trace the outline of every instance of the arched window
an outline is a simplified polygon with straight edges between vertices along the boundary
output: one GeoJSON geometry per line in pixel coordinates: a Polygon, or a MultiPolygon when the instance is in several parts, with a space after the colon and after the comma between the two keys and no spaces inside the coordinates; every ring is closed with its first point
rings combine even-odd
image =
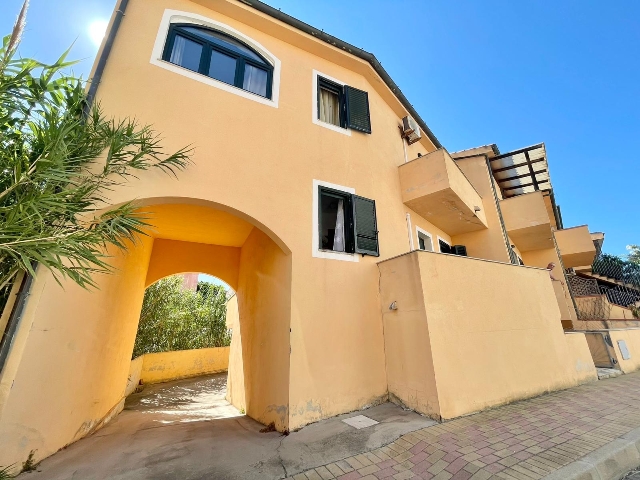
{"type": "Polygon", "coordinates": [[[188,24],[172,24],[169,31],[163,54],[163,60],[234,86],[269,99],[272,93],[273,66],[251,48],[234,38],[220,32],[188,24]]]}

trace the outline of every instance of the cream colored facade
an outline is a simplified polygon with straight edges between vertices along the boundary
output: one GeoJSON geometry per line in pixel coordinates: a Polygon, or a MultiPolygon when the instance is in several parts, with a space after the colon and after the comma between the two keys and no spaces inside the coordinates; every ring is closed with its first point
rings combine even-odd
{"type": "Polygon", "coordinates": [[[229,356],[229,401],[263,424],[274,422],[279,431],[296,429],[318,420],[393,399],[437,418],[448,418],[559,388],[565,388],[597,378],[584,335],[563,333],[560,320],[576,318],[564,286],[554,285],[543,267],[562,258],[554,239],[560,226],[550,197],[538,191],[506,199],[491,163],[498,148],[482,147],[450,155],[430,133],[409,146],[398,130],[410,110],[368,60],[337,46],[237,0],[129,0],[123,17],[116,13],[112,25],[122,19],[100,78],[97,97],[106,113],[117,118],[132,116],[162,132],[167,151],[194,145],[193,164],[176,179],[149,171],[112,194],[115,204],[135,199],[155,226],[125,253],[113,252],[114,274],[97,278],[100,289],[89,293],[68,282],[60,288],[46,271],[38,271],[7,362],[0,375],[0,465],[23,461],[32,449],[40,459],[96,430],[122,408],[144,288],[159,279],[176,273],[204,272],[221,278],[237,292],[237,302],[230,305],[229,324],[234,330],[229,356]],[[274,67],[270,100],[187,70],[161,59],[167,34],[172,23],[199,25],[233,36],[266,59],[274,67]],[[319,188],[323,187],[375,201],[379,257],[323,250],[319,243],[319,188]],[[327,124],[318,119],[318,76],[368,92],[371,134],[327,124]],[[442,247],[464,245],[469,258],[440,253],[442,247]],[[415,252],[427,237],[433,253],[415,252]]]}

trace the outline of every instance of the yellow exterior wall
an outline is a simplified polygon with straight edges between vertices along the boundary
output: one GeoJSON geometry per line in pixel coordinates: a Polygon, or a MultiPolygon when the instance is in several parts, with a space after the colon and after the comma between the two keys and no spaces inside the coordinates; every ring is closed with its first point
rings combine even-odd
{"type": "Polygon", "coordinates": [[[581,332],[565,332],[565,339],[569,348],[570,356],[573,359],[578,383],[582,384],[590,381],[594,381],[598,380],[597,372],[594,363],[589,347],[585,333],[581,332]]]}
{"type": "Polygon", "coordinates": [[[558,254],[558,250],[554,247],[552,248],[526,251],[521,253],[525,265],[545,269],[549,263],[555,263],[556,267],[553,271],[554,277],[560,281],[554,282],[553,286],[559,308],[562,316],[562,320],[576,320],[577,316],[569,288],[566,283],[566,280],[562,268],[562,263],[558,254]],[[565,284],[560,283],[561,281],[565,284]]]}
{"type": "Polygon", "coordinates": [[[418,263],[419,259],[417,255],[404,255],[379,264],[381,279],[381,306],[383,318],[389,399],[436,419],[440,419],[440,410],[430,337],[422,288],[422,280],[418,263]],[[398,310],[390,310],[391,302],[396,302],[398,310]]]}
{"type": "Polygon", "coordinates": [[[499,212],[499,205],[492,186],[492,178],[487,165],[486,157],[484,155],[475,157],[460,159],[456,160],[457,165],[482,197],[482,206],[489,229],[452,236],[452,243],[467,246],[467,252],[470,257],[487,259],[504,262],[509,262],[510,260],[499,212]]]}
{"type": "Polygon", "coordinates": [[[379,264],[381,275],[381,306],[384,313],[386,349],[390,390],[404,402],[428,415],[449,419],[486,408],[557,389],[571,387],[595,376],[595,369],[587,361],[586,341],[566,338],[560,323],[560,314],[547,272],[537,269],[427,252],[414,252],[379,264]],[[406,278],[413,278],[413,283],[420,282],[421,288],[409,288],[406,278]],[[397,310],[389,311],[389,305],[397,300],[397,310]],[[431,360],[426,352],[430,345],[431,360]],[[386,335],[395,329],[395,335],[386,335]]]}
{"type": "Polygon", "coordinates": [[[138,386],[141,378],[144,356],[139,356],[131,361],[130,368],[124,395],[126,397],[134,392],[138,386]]]}
{"type": "MultiPolygon", "coordinates": [[[[145,384],[159,383],[179,379],[227,371],[229,364],[229,347],[218,347],[216,348],[208,348],[157,353],[145,354],[137,358],[142,358],[142,366],[139,379],[145,384]]],[[[137,360],[133,359],[132,364],[137,360]]]]}
{"type": "Polygon", "coordinates": [[[235,294],[227,303],[226,325],[232,332],[230,349],[226,399],[240,411],[246,411],[246,395],[244,381],[244,377],[242,341],[238,304],[238,298],[235,294]]]}
{"type": "Polygon", "coordinates": [[[248,415],[264,424],[275,423],[280,432],[289,428],[289,365],[290,359],[289,338],[291,299],[291,256],[286,255],[260,230],[254,229],[242,249],[238,292],[238,308],[240,320],[240,332],[242,340],[242,351],[246,409],[248,415]]]}
{"type": "Polygon", "coordinates": [[[241,249],[236,247],[230,247],[200,243],[185,242],[171,240],[157,239],[154,244],[149,268],[145,282],[146,287],[171,274],[190,272],[206,273],[221,279],[234,289],[238,289],[238,277],[241,249]]]}
{"type": "MultiPolygon", "coordinates": [[[[432,235],[433,247],[435,252],[439,252],[438,237],[446,241],[449,245],[453,245],[451,240],[451,236],[446,233],[431,223],[409,208],[405,208],[405,212],[410,215],[412,235],[413,235],[414,249],[419,249],[418,227],[432,235]]],[[[407,252],[409,249],[409,245],[407,242],[407,252]]]]}
{"type": "MultiPolygon", "coordinates": [[[[0,464],[7,465],[26,458],[30,450],[37,450],[38,458],[44,458],[66,445],[88,434],[101,425],[105,417],[113,415],[122,408],[139,313],[142,304],[147,266],[153,242],[151,238],[143,238],[126,252],[113,252],[112,263],[116,268],[113,274],[96,276],[99,291],[86,291],[68,281],[63,283],[64,289],[57,284],[46,271],[39,271],[35,283],[42,285],[33,289],[21,327],[32,324],[26,339],[17,338],[18,344],[23,343],[23,351],[20,357],[15,356],[15,343],[11,353],[12,361],[19,362],[0,415],[0,464]]],[[[12,368],[3,371],[2,384],[10,372],[12,368]]]]}
{"type": "Polygon", "coordinates": [[[619,368],[625,373],[630,373],[639,369],[640,367],[640,329],[627,329],[623,330],[609,330],[608,333],[613,343],[619,368]],[[623,359],[618,343],[619,340],[624,340],[630,353],[630,359],[627,360],[623,359]]]}

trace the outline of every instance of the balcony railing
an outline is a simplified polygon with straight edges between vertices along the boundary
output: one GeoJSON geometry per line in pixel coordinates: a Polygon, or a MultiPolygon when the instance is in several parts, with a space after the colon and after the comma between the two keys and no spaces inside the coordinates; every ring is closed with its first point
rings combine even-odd
{"type": "Polygon", "coordinates": [[[583,320],[607,320],[631,313],[633,317],[640,319],[640,266],[611,255],[601,254],[594,261],[591,268],[591,274],[595,278],[586,278],[571,273],[567,275],[568,284],[575,301],[578,319],[583,320]]]}

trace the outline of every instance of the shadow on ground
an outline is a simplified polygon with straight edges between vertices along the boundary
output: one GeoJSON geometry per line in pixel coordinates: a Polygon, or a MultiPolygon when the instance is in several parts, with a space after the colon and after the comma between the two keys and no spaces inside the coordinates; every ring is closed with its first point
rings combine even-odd
{"type": "Polygon", "coordinates": [[[124,480],[142,479],[167,480],[171,479],[194,480],[277,479],[383,446],[404,434],[435,424],[430,420],[392,404],[384,404],[364,411],[347,414],[308,426],[285,437],[278,432],[260,433],[263,425],[242,414],[224,399],[226,391],[226,373],[147,386],[143,392],[129,396],[123,412],[103,429],[44,460],[36,472],[22,475],[20,479],[39,480],[99,479],[124,480]],[[344,423],[341,419],[363,414],[381,423],[359,430],[344,423]]]}

